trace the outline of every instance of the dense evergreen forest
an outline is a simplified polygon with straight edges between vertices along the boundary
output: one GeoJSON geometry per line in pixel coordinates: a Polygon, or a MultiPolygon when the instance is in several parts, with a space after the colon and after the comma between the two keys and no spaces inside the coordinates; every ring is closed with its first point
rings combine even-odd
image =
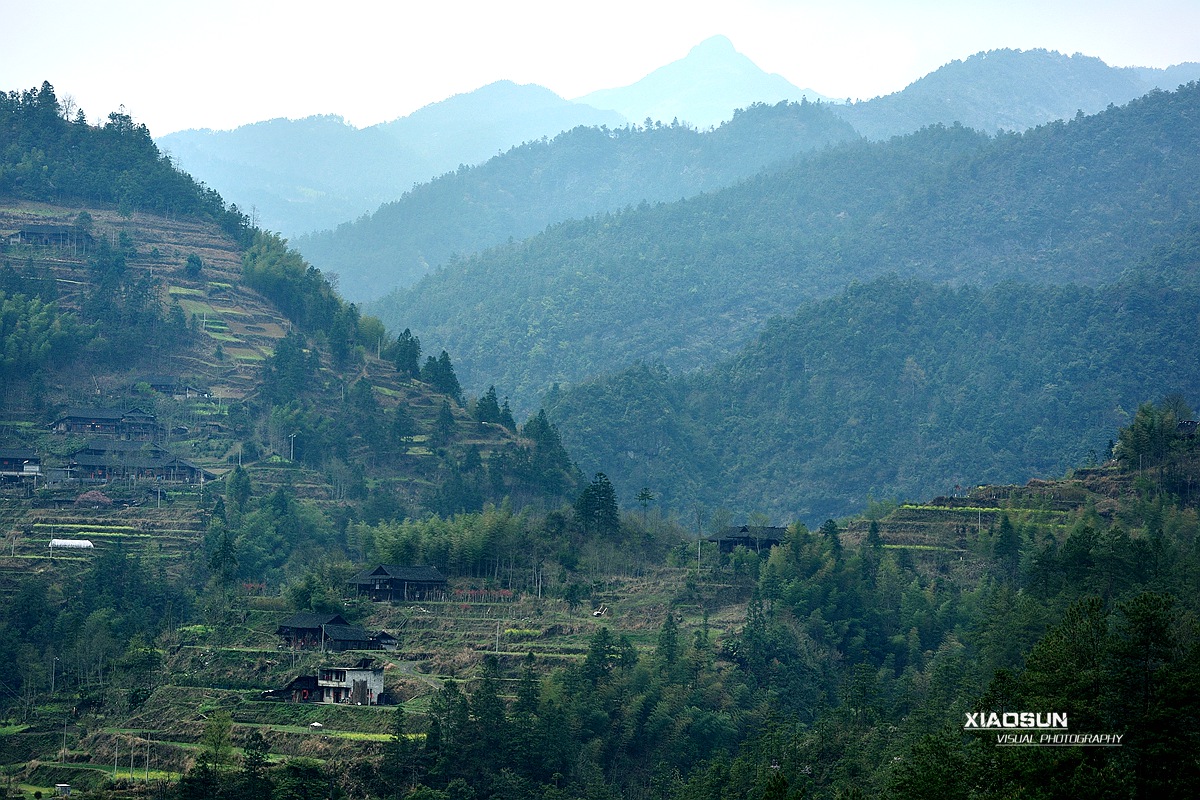
{"type": "Polygon", "coordinates": [[[1101,288],[1006,283],[986,288],[951,288],[891,277],[855,286],[835,298],[807,305],[796,315],[770,323],[762,336],[736,356],[705,370],[674,376],[660,366],[644,364],[551,395],[547,408],[585,470],[607,469],[625,503],[647,486],[680,515],[693,508],[724,508],[739,517],[762,511],[773,519],[818,521],[860,510],[869,498],[916,498],[950,493],[973,482],[1000,483],[1060,474],[1073,466],[1107,460],[1114,428],[1126,423],[1142,398],[1172,392],[1193,396],[1200,390],[1200,367],[1191,332],[1200,309],[1195,278],[1198,228],[1115,284],[1101,288]]]}
{"type": "Polygon", "coordinates": [[[524,144],[475,167],[462,166],[459,170],[413,188],[400,200],[383,205],[373,214],[329,231],[296,238],[295,244],[311,262],[338,274],[341,291],[354,298],[373,301],[391,289],[410,285],[447,260],[542,231],[549,224],[650,201],[670,201],[723,187],[797,155],[856,138],[853,129],[822,104],[781,103],[774,106],[759,104],[737,113],[731,121],[707,133],[676,123],[619,128],[579,127],[551,139],[524,144]]]}
{"type": "Polygon", "coordinates": [[[800,303],[888,273],[937,281],[989,284],[1012,278],[1037,283],[1104,283],[1182,232],[1194,211],[1198,127],[1194,122],[1200,86],[1192,84],[1175,92],[1159,92],[1093,116],[992,138],[958,127],[936,127],[881,143],[848,144],[800,161],[795,167],[697,198],[564,223],[540,236],[444,267],[410,290],[391,295],[373,307],[386,324],[418,327],[427,340],[456,354],[464,384],[508,386],[516,407],[524,408],[557,382],[573,383],[644,360],[683,370],[706,366],[739,350],[773,315],[794,313],[800,303]]]}

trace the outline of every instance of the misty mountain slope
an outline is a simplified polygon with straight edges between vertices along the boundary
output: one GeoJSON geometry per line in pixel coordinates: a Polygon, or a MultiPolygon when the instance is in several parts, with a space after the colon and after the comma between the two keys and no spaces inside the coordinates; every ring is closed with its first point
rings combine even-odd
{"type": "Polygon", "coordinates": [[[421,158],[444,165],[428,177],[465,165],[481,163],[512,146],[550,136],[581,126],[620,126],[626,121],[624,117],[606,110],[600,110],[578,101],[567,101],[550,90],[534,84],[519,85],[507,80],[502,80],[427,106],[409,115],[372,127],[404,144],[421,158]]]}
{"type": "Polygon", "coordinates": [[[723,36],[714,36],[693,47],[684,58],[661,67],[629,86],[595,91],[576,100],[598,108],[614,110],[633,122],[647,120],[668,122],[675,119],[702,128],[718,125],[731,118],[734,110],[756,103],[773,104],[782,101],[827,101],[831,99],[811,89],[800,89],[778,74],[764,72],[744,55],[736,51],[729,39],[723,36]]]}
{"type": "Polygon", "coordinates": [[[605,471],[626,503],[648,486],[664,506],[680,513],[695,507],[726,507],[737,519],[759,510],[777,521],[801,519],[810,524],[860,511],[870,498],[918,498],[951,493],[956,485],[1024,482],[1106,458],[1112,431],[1128,422],[1139,403],[1175,392],[1194,398],[1200,390],[1200,358],[1192,335],[1200,304],[1194,279],[1184,287],[1140,275],[1107,288],[1013,284],[955,288],[889,278],[858,285],[833,298],[807,304],[794,316],[772,322],[762,335],[735,356],[711,368],[681,377],[641,364],[549,396],[547,408],[584,472],[605,471]]]}
{"type": "Polygon", "coordinates": [[[1003,49],[978,53],[962,61],[956,60],[908,85],[903,91],[859,103],[836,106],[835,111],[867,138],[880,139],[910,133],[926,125],[958,123],[987,133],[1024,130],[1059,119],[1071,119],[1079,111],[1092,115],[1112,104],[1123,104],[1154,89],[1173,90],[1186,83],[1200,79],[1200,64],[1184,64],[1166,69],[1110,67],[1097,58],[1076,54],[1070,57],[1053,51],[1003,49]]]}
{"type": "MultiPolygon", "coordinates": [[[[170,134],[157,140],[182,168],[246,209],[253,209],[260,224],[290,236],[332,228],[398,198],[411,187],[466,164],[477,164],[522,142],[535,141],[581,125],[619,127],[629,121],[681,119],[705,127],[730,117],[734,109],[786,99],[822,99],[819,93],[794,87],[779,76],[765,74],[721,36],[698,45],[687,57],[658,70],[632,86],[595,93],[622,114],[566,101],[543,87],[500,81],[428,106],[401,119],[359,130],[335,116],[261,122],[231,131],[192,130],[170,134]]],[[[912,132],[927,124],[959,122],[986,132],[1027,127],[1124,102],[1156,86],[1167,89],[1200,77],[1200,65],[1186,64],[1166,70],[1109,68],[1098,60],[1041,51],[996,51],[949,64],[894,95],[836,109],[856,128],[873,139],[912,132]]]]}
{"type": "Polygon", "coordinates": [[[454,255],[465,256],[514,238],[525,238],[565,219],[582,217],[646,201],[672,200],[719,188],[797,154],[856,138],[852,128],[834,115],[826,104],[753,105],[714,131],[702,132],[683,126],[611,129],[578,127],[549,141],[527,143],[476,167],[464,168],[413,188],[398,201],[381,206],[375,213],[329,231],[301,237],[293,242],[322,271],[338,273],[340,290],[351,300],[375,300],[393,288],[409,285],[454,255]]]}
{"type": "Polygon", "coordinates": [[[572,383],[643,360],[660,361],[675,371],[703,367],[735,352],[772,316],[792,313],[803,301],[834,293],[849,283],[888,273],[938,281],[991,283],[1016,278],[1042,283],[1109,282],[1150,248],[1169,239],[1198,209],[1196,175],[1200,173],[1200,85],[1175,92],[1160,92],[1097,115],[992,139],[962,128],[932,128],[887,142],[844,145],[803,160],[784,173],[761,175],[721,191],[683,201],[563,223],[532,239],[446,266],[411,289],[391,294],[374,308],[387,325],[421,331],[422,339],[455,352],[460,377],[468,387],[506,386],[518,407],[528,407],[554,383],[572,383]]]}
{"type": "Polygon", "coordinates": [[[397,198],[412,186],[464,164],[480,162],[521,142],[552,136],[579,125],[623,125],[624,117],[564,100],[543,87],[502,81],[425,107],[402,119],[358,130],[334,115],[256,123],[230,131],[192,130],[169,134],[156,140],[162,150],[169,151],[180,168],[219,191],[225,197],[248,211],[253,205],[262,226],[290,236],[331,227],[377,208],[380,203],[397,198]]]}

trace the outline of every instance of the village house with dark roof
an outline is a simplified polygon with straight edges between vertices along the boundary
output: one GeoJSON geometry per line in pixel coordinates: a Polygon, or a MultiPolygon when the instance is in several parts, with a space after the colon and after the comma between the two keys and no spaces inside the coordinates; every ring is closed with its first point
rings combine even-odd
{"type": "Polygon", "coordinates": [[[277,627],[276,634],[282,638],[284,646],[297,649],[316,649],[328,652],[341,652],[349,650],[395,650],[398,644],[396,638],[384,631],[369,635],[362,627],[349,624],[340,614],[326,614],[299,612],[286,619],[277,627]]]}
{"type": "Polygon", "coordinates": [[[102,482],[124,479],[141,479],[183,483],[197,483],[216,479],[216,475],[192,462],[176,456],[161,446],[148,442],[95,438],[71,455],[68,470],[70,477],[81,481],[102,482]]]}
{"type": "Polygon", "coordinates": [[[34,450],[26,448],[0,448],[0,479],[11,481],[15,481],[33,478],[41,474],[41,459],[34,450]]]}
{"type": "Polygon", "coordinates": [[[717,534],[709,537],[709,541],[717,544],[721,553],[732,553],[739,545],[754,552],[764,552],[769,551],[771,547],[778,545],[785,540],[787,529],[782,527],[752,526],[745,525],[728,527],[717,534]]]}
{"type": "Polygon", "coordinates": [[[372,649],[391,652],[398,650],[399,646],[399,640],[388,632],[383,629],[369,635],[373,645],[372,649]]]}
{"type": "Polygon", "coordinates": [[[364,570],[353,577],[349,582],[349,586],[354,589],[356,597],[369,597],[372,601],[386,602],[435,599],[444,595],[449,581],[433,566],[403,566],[382,564],[372,568],[364,570]]]}
{"type": "Polygon", "coordinates": [[[328,652],[342,652],[348,650],[372,650],[376,648],[369,635],[362,627],[349,625],[325,625],[323,631],[323,640],[318,639],[318,646],[328,652]]]}
{"type": "Polygon", "coordinates": [[[8,235],[9,245],[26,245],[56,247],[74,247],[86,250],[94,245],[95,239],[89,232],[75,225],[39,224],[41,225],[29,225],[8,235]]]}
{"type": "Polygon", "coordinates": [[[160,429],[155,415],[138,408],[126,410],[100,408],[70,407],[50,425],[51,430],[59,433],[70,434],[96,435],[148,441],[157,437],[160,429]]]}
{"type": "Polygon", "coordinates": [[[298,648],[319,647],[322,639],[324,627],[328,625],[344,626],[349,624],[340,614],[324,614],[305,612],[299,612],[286,619],[277,627],[276,634],[282,638],[288,647],[298,648]]]}

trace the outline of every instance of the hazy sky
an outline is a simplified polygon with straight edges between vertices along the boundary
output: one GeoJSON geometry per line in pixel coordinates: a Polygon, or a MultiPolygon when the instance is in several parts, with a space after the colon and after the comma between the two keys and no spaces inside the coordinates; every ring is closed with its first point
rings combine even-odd
{"type": "Polygon", "coordinates": [[[567,98],[631,83],[654,69],[682,57],[698,42],[721,33],[764,70],[781,74],[796,85],[833,97],[867,98],[896,91],[947,62],[995,48],[1046,49],[1097,56],[1112,66],[1163,66],[1200,59],[1200,0],[723,0],[631,0],[530,2],[310,0],[0,0],[6,32],[0,41],[0,90],[27,89],[49,79],[60,96],[71,95],[94,122],[121,105],[156,136],[191,127],[228,128],[269,118],[338,113],[358,127],[393,119],[429,104],[501,79],[540,84],[567,98]]]}

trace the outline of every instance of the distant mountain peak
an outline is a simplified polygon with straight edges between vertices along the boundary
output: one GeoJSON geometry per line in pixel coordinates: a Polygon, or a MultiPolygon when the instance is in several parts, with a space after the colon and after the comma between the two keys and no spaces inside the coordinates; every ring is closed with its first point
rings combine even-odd
{"type": "Polygon", "coordinates": [[[716,35],[706,39],[692,48],[688,54],[688,58],[701,56],[735,54],[737,52],[731,40],[727,37],[723,35],[716,35]]]}
{"type": "Polygon", "coordinates": [[[714,35],[694,46],[685,57],[660,67],[631,85],[591,93],[576,100],[598,108],[614,110],[631,120],[638,121],[647,119],[666,121],[678,119],[703,128],[717,125],[731,118],[735,110],[760,102],[772,104],[785,100],[830,100],[815,91],[797,87],[778,74],[768,74],[737,50],[730,39],[722,35],[714,35]]]}

